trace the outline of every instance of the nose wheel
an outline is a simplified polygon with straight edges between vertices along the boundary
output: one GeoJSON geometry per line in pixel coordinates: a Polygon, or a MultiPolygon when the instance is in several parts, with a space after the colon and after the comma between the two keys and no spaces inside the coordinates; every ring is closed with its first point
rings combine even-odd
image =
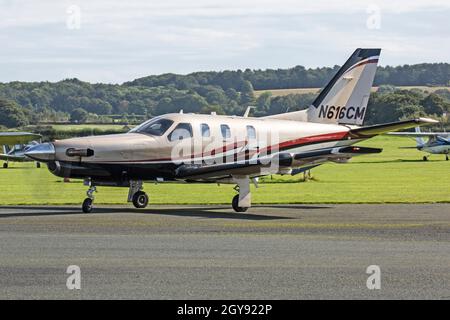
{"type": "Polygon", "coordinates": [[[83,201],[82,207],[82,211],[85,213],[91,213],[92,211],[93,206],[92,205],[93,203],[93,199],[87,198],[83,201]]]}
{"type": "Polygon", "coordinates": [[[95,191],[96,193],[96,187],[91,185],[88,190],[87,193],[87,198],[83,201],[82,206],[82,211],[85,213],[91,213],[93,208],[94,194],[95,191]]]}

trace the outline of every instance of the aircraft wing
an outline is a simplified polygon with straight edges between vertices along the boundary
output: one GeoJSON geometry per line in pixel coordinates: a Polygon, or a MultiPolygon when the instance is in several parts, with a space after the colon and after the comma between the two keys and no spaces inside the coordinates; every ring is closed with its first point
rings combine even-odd
{"type": "Polygon", "coordinates": [[[341,147],[331,148],[295,154],[285,153],[281,153],[274,156],[268,156],[254,160],[236,161],[238,162],[211,165],[187,164],[180,166],[177,170],[177,178],[188,181],[199,181],[197,180],[218,181],[234,176],[242,175],[257,176],[277,173],[279,168],[294,168],[291,174],[297,174],[329,161],[338,161],[342,159],[348,159],[354,156],[373,153],[379,153],[383,149],[351,146],[341,147]]]}
{"type": "Polygon", "coordinates": [[[413,128],[422,125],[426,125],[438,123],[438,121],[432,119],[426,118],[417,118],[417,119],[401,121],[397,122],[375,125],[364,127],[354,128],[350,130],[351,137],[359,138],[367,138],[397,130],[413,128]]]}
{"type": "Polygon", "coordinates": [[[30,161],[32,160],[24,156],[14,156],[6,154],[0,154],[0,160],[15,162],[30,161]]]}
{"type": "Polygon", "coordinates": [[[24,144],[28,143],[34,140],[38,140],[42,138],[42,136],[38,134],[31,133],[25,132],[0,132],[0,145],[7,145],[24,144]]]}

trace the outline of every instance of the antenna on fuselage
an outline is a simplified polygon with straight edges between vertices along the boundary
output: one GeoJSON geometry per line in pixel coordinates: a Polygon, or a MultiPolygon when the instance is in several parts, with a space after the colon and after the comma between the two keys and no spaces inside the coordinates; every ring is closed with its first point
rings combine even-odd
{"type": "Polygon", "coordinates": [[[245,110],[243,117],[248,117],[251,109],[257,108],[254,106],[249,106],[246,108],[246,112],[245,110]]]}

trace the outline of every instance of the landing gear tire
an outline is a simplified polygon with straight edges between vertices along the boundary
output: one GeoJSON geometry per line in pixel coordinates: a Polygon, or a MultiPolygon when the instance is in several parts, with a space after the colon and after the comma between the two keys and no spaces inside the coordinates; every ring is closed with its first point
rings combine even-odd
{"type": "Polygon", "coordinates": [[[428,158],[425,156],[423,156],[423,161],[428,161],[428,158]]]}
{"type": "Polygon", "coordinates": [[[148,195],[145,192],[141,191],[137,191],[133,196],[132,202],[136,209],[137,208],[144,208],[148,205],[149,199],[148,195]]]}
{"type": "Polygon", "coordinates": [[[246,207],[239,207],[239,195],[235,195],[232,200],[232,208],[233,208],[235,212],[246,212],[248,208],[246,207]]]}
{"type": "Polygon", "coordinates": [[[6,163],[4,163],[3,166],[4,169],[7,169],[8,168],[8,164],[6,163]]]}
{"type": "Polygon", "coordinates": [[[91,213],[92,209],[93,200],[89,198],[86,198],[83,202],[82,207],[82,211],[85,213],[91,213]]]}
{"type": "Polygon", "coordinates": [[[41,166],[40,162],[37,162],[36,164],[36,168],[41,168],[41,166]]]}
{"type": "Polygon", "coordinates": [[[449,161],[449,157],[450,156],[446,155],[446,161],[449,161]]]}

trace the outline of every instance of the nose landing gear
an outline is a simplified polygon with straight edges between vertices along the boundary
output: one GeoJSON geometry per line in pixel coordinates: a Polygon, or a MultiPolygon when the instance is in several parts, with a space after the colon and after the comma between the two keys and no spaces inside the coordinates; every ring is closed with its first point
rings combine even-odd
{"type": "Polygon", "coordinates": [[[96,187],[92,185],[91,184],[87,192],[87,198],[83,202],[82,206],[82,210],[84,213],[88,213],[92,212],[94,196],[94,192],[96,192],[96,187]]]}

